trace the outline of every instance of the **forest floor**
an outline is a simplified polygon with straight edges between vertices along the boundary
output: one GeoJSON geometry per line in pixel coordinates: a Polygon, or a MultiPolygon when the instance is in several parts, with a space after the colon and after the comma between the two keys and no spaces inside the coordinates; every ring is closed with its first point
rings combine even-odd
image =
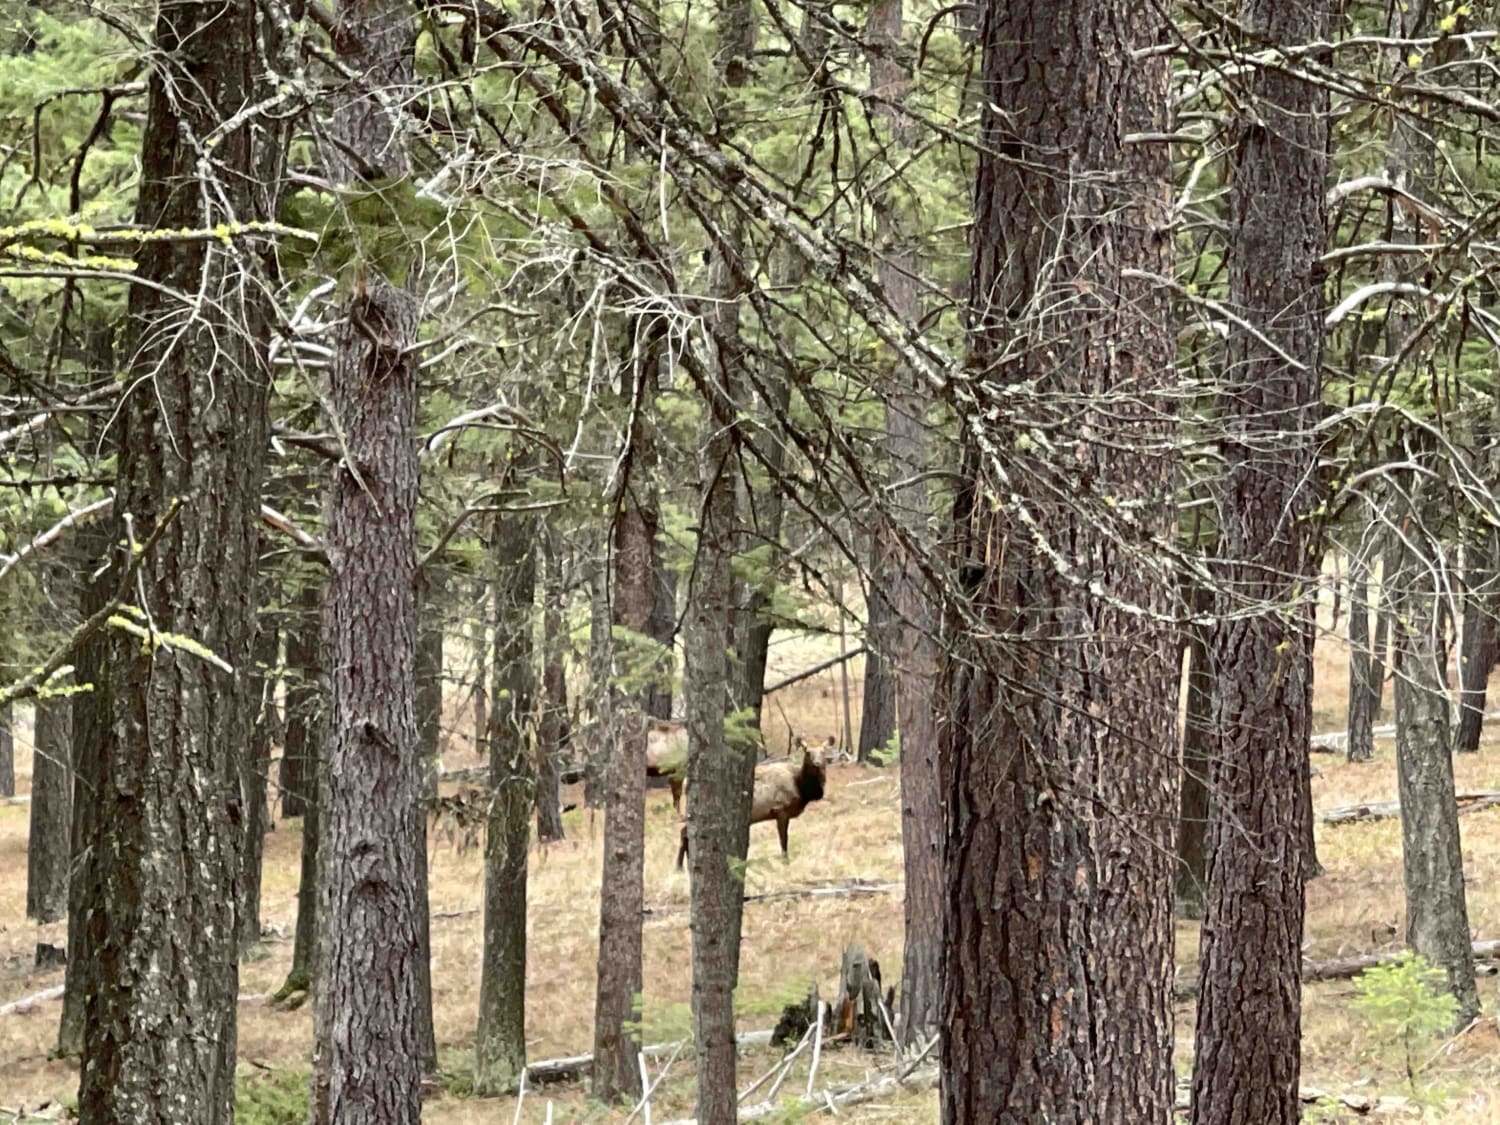
{"type": "MultiPolygon", "coordinates": [[[[1395,1111],[1460,1123],[1500,1120],[1500,1056],[1493,1017],[1454,1041],[1421,1045],[1418,1097],[1408,1085],[1401,1050],[1368,1028],[1351,1006],[1355,984],[1338,980],[1305,988],[1303,1086],[1371,1098],[1384,1094],[1395,1111]]],[[[430,846],[434,1009],[444,1087],[425,1105],[425,1122],[619,1122],[625,1117],[590,1102],[581,1083],[530,1090],[517,1117],[514,1098],[475,1100],[468,1085],[481,960],[482,857],[435,836],[430,846]]],[[[567,841],[533,851],[530,870],[528,1048],[532,1061],[590,1050],[602,823],[581,809],[565,814],[567,841]]],[[[794,897],[747,904],[738,1009],[742,1030],[773,1027],[781,1008],[817,982],[825,999],[835,993],[841,952],[847,942],[862,941],[893,983],[901,966],[902,903],[899,889],[854,897],[794,897]]],[[[290,965],[301,821],[279,821],[267,839],[262,914],[268,933],[263,955],[242,965],[239,1040],[243,1123],[299,1122],[311,1042],[311,1006],[287,1013],[267,1007],[263,996],[280,986],[290,965]]],[[[849,883],[898,884],[902,877],[897,770],[845,766],[832,768],[827,796],[791,825],[791,862],[780,861],[771,825],[753,829],[748,891],[752,894],[849,883]]],[[[1403,927],[1399,821],[1317,826],[1317,846],[1326,873],[1309,886],[1305,954],[1312,960],[1399,949],[1403,927]]],[[[647,799],[644,1033],[647,1043],[679,1039],[689,1028],[688,883],[673,867],[678,835],[668,792],[652,789],[647,799]]],[[[47,1057],[55,1040],[59,1002],[52,998],[0,1017],[0,1116],[73,1102],[77,1066],[47,1057]]],[[[24,918],[27,806],[0,802],[0,1005],[63,983],[62,972],[31,969],[35,941],[63,941],[60,924],[39,929],[24,918]]],[[[1500,807],[1462,818],[1470,919],[1476,938],[1500,938],[1500,807]]],[[[839,673],[834,669],[782,691],[768,705],[764,722],[773,754],[785,748],[788,722],[806,736],[843,735],[839,673]]],[[[1341,755],[1315,754],[1314,803],[1318,809],[1396,797],[1393,742],[1386,738],[1373,764],[1348,766],[1341,755]]],[[[1328,638],[1317,649],[1316,731],[1343,730],[1348,658],[1341,642],[1328,638]]],[[[936,1122],[936,1095],[929,1089],[840,1111],[849,1121],[936,1122]]],[[[691,1063],[679,1057],[652,1100],[654,1120],[685,1116],[691,1109],[691,1063]]],[[[857,1079],[890,1059],[841,1048],[822,1052],[816,1087],[857,1079]]],[[[1500,738],[1491,733],[1482,752],[1457,761],[1458,789],[1500,788],[1500,738]]],[[[774,648],[771,681],[827,658],[830,642],[792,641],[774,648]]],[[[1177,1065],[1189,1073],[1194,1007],[1188,1000],[1177,1007],[1177,1065]]],[[[1179,970],[1196,969],[1197,924],[1178,924],[1179,970]]],[[[741,1060],[742,1086],[768,1069],[779,1053],[756,1047],[741,1060]]],[[[16,737],[20,793],[30,785],[30,733],[24,719],[16,737]]],[[[467,708],[456,701],[449,714],[453,746],[467,746],[467,708]]],[[[1480,978],[1481,999],[1488,1014],[1500,1010],[1494,978],[1480,978]]],[[[806,1089],[809,1052],[803,1052],[784,1091],[806,1089]]],[[[445,758],[448,769],[477,764],[472,753],[457,748],[445,758]]],[[[860,682],[856,661],[849,678],[857,731],[860,682]]],[[[1307,1120],[1340,1120],[1339,1112],[1318,1108],[1307,1120]]]]}

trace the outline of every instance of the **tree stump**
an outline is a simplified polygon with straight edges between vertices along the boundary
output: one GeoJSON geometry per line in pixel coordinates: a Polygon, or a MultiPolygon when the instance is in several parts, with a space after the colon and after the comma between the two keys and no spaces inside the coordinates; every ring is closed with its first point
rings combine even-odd
{"type": "Polygon", "coordinates": [[[848,1035],[855,1045],[867,1049],[890,1041],[889,1018],[881,993],[881,977],[878,962],[869,956],[861,944],[852,943],[845,948],[842,960],[838,998],[833,1008],[833,1035],[848,1035]]]}

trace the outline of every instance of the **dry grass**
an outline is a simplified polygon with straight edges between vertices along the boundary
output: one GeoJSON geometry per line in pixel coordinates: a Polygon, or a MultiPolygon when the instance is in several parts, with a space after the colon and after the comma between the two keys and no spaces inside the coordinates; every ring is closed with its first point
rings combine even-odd
{"type": "MultiPolygon", "coordinates": [[[[566,815],[568,841],[533,853],[530,874],[529,1053],[536,1059],[588,1050],[591,1036],[601,824],[579,810],[566,815]]],[[[746,907],[741,998],[742,1027],[769,1027],[781,1005],[815,978],[826,994],[834,987],[841,949],[848,941],[863,941],[893,979],[901,961],[901,903],[898,895],[854,899],[780,900],[746,907]]],[[[892,882],[901,876],[897,774],[844,766],[832,769],[828,797],[792,825],[790,863],[781,863],[770,825],[752,832],[751,891],[769,891],[859,878],[892,882]]],[[[479,855],[434,845],[431,867],[434,1002],[439,1048],[450,1089],[428,1103],[423,1119],[434,1122],[509,1121],[514,1099],[477,1100],[464,1096],[480,971],[482,869],[479,855]]],[[[1399,828],[1391,822],[1319,830],[1319,853],[1329,872],[1309,889],[1308,955],[1315,958],[1397,947],[1402,921],[1399,828]]],[[[644,1015],[647,1040],[676,1038],[686,1030],[689,993],[686,877],[673,870],[678,827],[665,789],[648,795],[644,1015]]],[[[1338,1091],[1401,1092],[1401,1069],[1372,1042],[1348,1007],[1353,985],[1342,982],[1309,987],[1305,1010],[1304,1083],[1338,1091]]],[[[62,940],[56,925],[41,934],[24,917],[26,807],[0,805],[0,1004],[62,982],[60,971],[38,974],[29,969],[35,940],[62,940]]],[[[77,1088],[74,1064],[46,1058],[55,1036],[58,1003],[0,1018],[0,1108],[67,1100],[77,1088]]],[[[301,823],[280,822],[267,841],[262,918],[277,931],[264,958],[242,966],[242,992],[257,995],[277,988],[289,968],[301,823]]],[[[1500,1059],[1493,1025],[1485,1025],[1433,1062],[1430,1074],[1456,1091],[1441,1119],[1460,1122],[1493,1121],[1500,1092],[1500,1059]]],[[[311,1032],[310,1012],[283,1013],[249,1001],[240,1008],[240,1054],[246,1075],[306,1070],[311,1032]]],[[[1500,808],[1463,818],[1471,922],[1481,936],[1500,935],[1500,808]]],[[[780,693],[765,713],[773,751],[783,748],[787,715],[799,732],[821,737],[843,731],[838,673],[834,670],[780,693]]],[[[1352,766],[1320,754],[1313,798],[1320,808],[1395,794],[1392,746],[1386,741],[1373,765],[1352,766]]],[[[1324,641],[1317,652],[1317,729],[1342,728],[1347,660],[1337,641],[1324,641]]],[[[528,1097],[520,1119],[539,1123],[549,1097],[558,1122],[621,1120],[569,1085],[528,1097]]],[[[859,1121],[936,1121],[936,1098],[928,1093],[844,1113],[859,1121]]],[[[827,657],[832,641],[779,643],[773,655],[772,680],[827,657]]],[[[653,1104],[659,1119],[689,1111],[691,1066],[679,1060],[653,1104]]],[[[1457,762],[1460,787],[1500,787],[1494,737],[1484,753],[1457,762]]],[[[850,1050],[826,1053],[819,1072],[830,1081],[861,1074],[875,1061],[850,1050]]],[[[451,766],[473,763],[468,708],[453,701],[451,766]]],[[[1185,1004],[1178,1011],[1179,1068],[1188,1069],[1193,1010],[1185,1004]]],[[[18,774],[23,794],[29,783],[29,729],[18,730],[18,774]]],[[[1177,929],[1183,965],[1196,959],[1197,927],[1185,923],[1177,929]]],[[[744,1059],[745,1080],[767,1068],[773,1056],[763,1051],[744,1059]]],[[[1495,1007],[1495,991],[1488,979],[1480,986],[1488,1010],[1495,1007]]],[[[853,677],[856,731],[860,683],[853,677]]]]}

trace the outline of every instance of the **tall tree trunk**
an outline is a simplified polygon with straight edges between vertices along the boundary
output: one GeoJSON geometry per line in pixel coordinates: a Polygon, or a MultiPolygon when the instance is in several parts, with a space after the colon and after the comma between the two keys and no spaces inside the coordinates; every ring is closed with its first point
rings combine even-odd
{"type": "MultiPolygon", "coordinates": [[[[502,1091],[519,1079],[526,1062],[525,1035],[527,867],[535,781],[531,760],[534,684],[532,634],[536,579],[536,520],[529,512],[503,513],[496,522],[493,551],[495,619],[494,688],[488,740],[491,794],[485,848],[484,939],[476,1055],[476,1092],[488,1094],[502,1091]]],[[[525,470],[512,467],[505,483],[525,498],[525,470]]]]}
{"type": "MultiPolygon", "coordinates": [[[[703,1125],[730,1125],[737,1120],[736,1047],[733,993],[738,977],[743,901],[743,863],[747,853],[755,755],[749,739],[728,736],[726,720],[733,708],[747,704],[757,711],[761,698],[735,700],[734,684],[743,683],[743,672],[729,656],[735,641],[735,585],[731,563],[742,541],[736,493],[738,430],[746,358],[740,341],[739,302],[743,295],[731,256],[740,253],[743,232],[731,214],[729,233],[709,263],[714,306],[706,313],[716,341],[698,456],[699,533],[686,625],[684,687],[688,730],[687,797],[692,947],[692,1005],[697,1082],[697,1120],[703,1125]]],[[[756,19],[749,0],[719,0],[716,113],[721,131],[734,135],[742,109],[734,99],[750,78],[756,39],[756,19]]]]}
{"type": "Polygon", "coordinates": [[[1378,709],[1379,697],[1373,679],[1375,663],[1371,645],[1369,614],[1369,566],[1362,546],[1357,546],[1350,556],[1350,615],[1349,624],[1350,670],[1347,727],[1348,737],[1347,760],[1351,762],[1367,762],[1373,760],[1374,752],[1373,732],[1374,712],[1378,709]]]}
{"type": "Polygon", "coordinates": [[[565,664],[565,626],[563,612],[564,594],[560,534],[549,524],[544,524],[539,542],[543,557],[542,692],[536,738],[536,812],[538,841],[544,843],[564,839],[560,793],[560,763],[568,712],[565,664]]]}
{"type": "MultiPolygon", "coordinates": [[[[1298,603],[1315,588],[1318,562],[1306,517],[1315,503],[1317,443],[1312,428],[1319,400],[1323,341],[1321,256],[1326,246],[1327,92],[1269,67],[1248,79],[1255,112],[1244,111],[1232,160],[1230,305],[1258,334],[1230,329],[1219,413],[1225,428],[1220,540],[1220,619],[1215,638],[1215,738],[1210,785],[1214,805],[1208,861],[1208,898],[1201,938],[1201,980],[1195,1041],[1192,1120],[1200,1125],[1242,1122],[1263,1125],[1299,1120],[1301,944],[1308,859],[1311,617],[1298,603]]],[[[1328,21],[1323,0],[1243,0],[1239,20],[1257,44],[1301,44],[1322,38],[1328,21]]]]}
{"type": "MultiPolygon", "coordinates": [[[[1208,828],[1211,813],[1210,770],[1216,740],[1213,727],[1215,674],[1212,662],[1213,626],[1192,622],[1183,628],[1187,638],[1187,691],[1185,720],[1182,736],[1182,773],[1178,840],[1177,844],[1176,915],[1188,919],[1202,919],[1206,905],[1208,828]]],[[[1190,576],[1184,581],[1187,605],[1195,617],[1207,617],[1214,612],[1214,592],[1190,576]]]]}
{"type": "Polygon", "coordinates": [[[425,568],[418,580],[418,592],[420,629],[416,654],[416,695],[418,750],[422,763],[424,791],[430,799],[437,797],[441,750],[444,684],[444,606],[446,584],[436,562],[425,568]]]}
{"type": "Polygon", "coordinates": [[[14,733],[14,706],[8,703],[0,707],[0,797],[11,797],[15,795],[14,733]]]}
{"type": "MultiPolygon", "coordinates": [[[[254,631],[257,518],[267,432],[268,373],[262,363],[269,325],[263,280],[245,276],[251,259],[217,243],[181,240],[143,244],[129,301],[131,392],[120,411],[120,454],[111,543],[140,544],[160,535],[142,562],[138,633],[117,628],[106,641],[104,670],[110,709],[98,750],[96,804],[83,848],[81,920],[88,932],[79,1113],[83,1121],[218,1122],[233,1119],[236,1037],[237,933],[246,810],[239,785],[250,732],[249,668],[254,631]],[[175,293],[198,294],[190,310],[175,293]]],[[[248,0],[184,1],[157,11],[137,216],[143,229],[212,230],[218,224],[270,218],[259,184],[277,182],[279,166],[256,141],[272,126],[249,113],[227,132],[221,128],[264,94],[256,6],[248,0]],[[214,136],[211,154],[199,141],[214,136]]]]}
{"type": "Polygon", "coordinates": [[[279,776],[282,817],[298,817],[307,812],[317,785],[316,770],[321,742],[322,712],[326,695],[320,676],[320,607],[323,595],[320,581],[305,579],[299,588],[294,617],[286,629],[286,653],[285,738],[279,776]]]}
{"type": "MultiPolygon", "coordinates": [[[[608,700],[597,728],[605,737],[605,834],[601,897],[592,1094],[605,1102],[640,1095],[639,1040],[631,1025],[639,1020],[638,998],[642,980],[642,913],[644,906],[644,811],[646,759],[645,692],[616,700],[613,683],[605,683],[599,693],[608,700]]],[[[614,574],[610,621],[631,636],[648,637],[658,598],[653,553],[657,529],[655,402],[657,354],[654,343],[627,368],[629,382],[624,395],[633,414],[627,472],[621,480],[611,552],[614,574]]]]}
{"type": "Polygon", "coordinates": [[[1167,625],[1169,590],[1145,543],[1174,535],[1174,466],[1170,447],[1173,335],[1167,291],[1144,277],[1170,271],[1170,164],[1166,144],[1122,138],[1168,131],[1169,103],[1166,60],[1144,52],[1168,34],[1161,8],[1109,0],[991,2],[985,7],[969,368],[982,375],[960,393],[965,426],[963,478],[952,517],[965,600],[953,608],[941,688],[948,710],[939,760],[946,799],[941,1108],[943,1121],[1168,1122],[1174,1099],[1171,1044],[1173,824],[1177,812],[1175,635],[1167,625]],[[1022,438],[1033,429],[1077,437],[1056,451],[1022,438]],[[1048,544],[1058,544],[1088,582],[1060,572],[1048,544]],[[991,399],[991,387],[1034,388],[1024,399],[991,399]],[[1135,512],[1131,525],[1113,525],[1115,505],[1135,512]]]}
{"type": "Polygon", "coordinates": [[[1449,737],[1449,703],[1445,674],[1447,647],[1440,618],[1442,596],[1434,576],[1434,557],[1442,548],[1428,539],[1414,501],[1405,514],[1402,540],[1428,547],[1427,551],[1405,548],[1403,564],[1391,579],[1396,660],[1395,703],[1398,780],[1401,811],[1407,942],[1413,950],[1446,971],[1449,989],[1458,1003],[1457,1028],[1465,1026],[1479,1011],[1465,894],[1462,851],[1449,737]]]}
{"type": "MultiPolygon", "coordinates": [[[[649,632],[652,638],[669,653],[674,649],[677,631],[676,574],[667,564],[658,542],[652,540],[651,561],[655,597],[649,632]]],[[[670,677],[655,682],[648,690],[646,696],[646,712],[648,716],[665,720],[673,718],[673,691],[670,677]]]]}
{"type": "Polygon", "coordinates": [[[260,906],[265,834],[268,827],[267,791],[275,705],[275,679],[268,673],[275,667],[280,645],[280,635],[270,614],[263,613],[258,617],[256,638],[252,652],[253,665],[249,671],[251,714],[251,750],[242,763],[242,790],[245,812],[245,845],[242,859],[238,951],[243,955],[259,944],[261,931],[260,906]]]}
{"type": "MultiPolygon", "coordinates": [[[[875,539],[888,545],[887,571],[892,592],[884,651],[891,659],[881,663],[890,676],[891,712],[886,730],[872,711],[868,669],[860,741],[861,759],[899,728],[901,758],[902,834],[904,862],[904,954],[898,1025],[902,1046],[911,1047],[924,1042],[940,1028],[943,883],[941,857],[944,829],[936,711],[934,707],[939,614],[912,552],[932,553],[928,524],[932,505],[925,476],[929,463],[924,419],[928,398],[910,370],[894,370],[886,399],[884,448],[890,510],[883,515],[875,539]]],[[[912,83],[902,55],[903,0],[881,0],[871,9],[867,30],[874,49],[869,60],[872,92],[882,97],[873,110],[886,131],[890,165],[895,168],[910,158],[918,140],[914,123],[903,111],[912,83]]],[[[920,310],[919,265],[914,244],[906,232],[914,220],[891,196],[875,200],[876,232],[882,251],[876,274],[894,315],[914,323],[920,310]]],[[[869,607],[874,624],[875,601],[869,607]]]]}
{"type": "Polygon", "coordinates": [[[612,595],[612,535],[607,532],[599,551],[603,559],[596,566],[590,582],[589,694],[594,721],[587,729],[587,736],[574,743],[583,752],[585,804],[596,809],[607,802],[606,790],[615,737],[612,678],[614,657],[612,595]]]}
{"type": "MultiPolygon", "coordinates": [[[[35,701],[33,728],[33,758],[29,825],[26,915],[42,924],[66,918],[68,905],[68,875],[71,853],[73,700],[62,697],[35,701]]],[[[59,558],[42,569],[43,592],[50,614],[68,626],[79,619],[79,593],[82,574],[90,561],[81,545],[64,547],[59,558]]]]}
{"type": "MultiPolygon", "coordinates": [[[[327,535],[331,567],[323,614],[332,692],[326,787],[320,787],[319,932],[311,1118],[315,1125],[418,1122],[424,1043],[423,951],[425,832],[415,710],[417,460],[414,427],[418,372],[414,351],[421,309],[412,292],[388,280],[377,263],[363,261],[335,335],[330,394],[348,453],[336,469],[327,535]]],[[[415,25],[401,0],[343,0],[332,39],[341,62],[364,80],[344,90],[330,112],[322,154],[331,181],[350,190],[404,181],[411,173],[404,142],[385,100],[401,101],[414,82],[415,25]]]]}
{"type": "Polygon", "coordinates": [[[1492,527],[1477,530],[1471,536],[1467,550],[1466,571],[1467,595],[1464,600],[1460,661],[1460,711],[1455,746],[1457,752],[1472,753],[1478,750],[1486,702],[1488,680],[1500,653],[1500,630],[1497,626],[1497,615],[1500,611],[1500,532],[1492,527]]]}
{"type": "Polygon", "coordinates": [[[900,648],[901,629],[893,606],[885,591],[893,588],[897,581],[893,547],[878,530],[871,551],[871,573],[867,584],[864,674],[862,694],[862,707],[856,758],[862,764],[873,762],[875,753],[890,744],[897,727],[895,684],[891,656],[900,648]]]}

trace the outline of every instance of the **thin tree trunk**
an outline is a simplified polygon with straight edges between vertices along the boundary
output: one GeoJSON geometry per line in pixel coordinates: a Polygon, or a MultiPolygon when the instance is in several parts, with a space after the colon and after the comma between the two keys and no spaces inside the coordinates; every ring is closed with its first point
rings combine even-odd
{"type": "Polygon", "coordinates": [[[862,708],[856,758],[862,765],[874,761],[874,754],[890,744],[897,728],[895,685],[890,656],[899,646],[900,627],[890,600],[883,591],[894,587],[896,580],[892,549],[885,536],[877,533],[873,538],[870,580],[867,584],[864,675],[862,694],[862,708]]]}
{"type": "Polygon", "coordinates": [[[320,607],[322,599],[321,584],[304,579],[298,592],[294,621],[286,628],[286,731],[279,777],[282,817],[298,817],[306,813],[317,785],[316,768],[319,753],[322,712],[326,694],[320,681],[320,607]]]}
{"type": "MultiPolygon", "coordinates": [[[[1187,638],[1187,698],[1182,744],[1182,775],[1177,853],[1178,861],[1175,901],[1177,917],[1201,920],[1205,911],[1207,875],[1207,843],[1211,804],[1209,777],[1214,750],[1213,709],[1215,675],[1212,663],[1213,626],[1194,622],[1183,628],[1187,638]]],[[[1186,581],[1187,604],[1195,616],[1204,617],[1213,614],[1213,590],[1190,578],[1186,581]]]]}
{"type": "Polygon", "coordinates": [[[474,749],[481,756],[487,756],[486,742],[489,725],[489,696],[488,692],[490,641],[489,630],[485,615],[487,599],[481,586],[476,613],[471,623],[471,643],[475,656],[475,681],[471,700],[474,726],[474,749]]]}
{"type": "MultiPolygon", "coordinates": [[[[521,1076],[526,1060],[525,1036],[527,869],[532,809],[536,800],[531,755],[534,686],[532,634],[536,579],[535,518],[524,511],[500,515],[494,536],[494,701],[488,737],[491,797],[485,844],[484,937],[476,1053],[476,1093],[492,1095],[508,1088],[521,1076]]],[[[524,492],[525,477],[524,472],[508,474],[507,484],[524,492]]]]}
{"type": "Polygon", "coordinates": [[[440,571],[433,563],[419,577],[419,614],[420,628],[416,656],[416,700],[419,754],[422,762],[424,791],[429,799],[437,797],[441,758],[444,676],[444,604],[446,588],[440,571]]]}
{"type": "Polygon", "coordinates": [[[258,619],[258,628],[253,650],[253,666],[249,673],[252,727],[250,752],[242,764],[242,789],[245,811],[246,837],[242,863],[238,946],[242,956],[259,945],[261,932],[260,906],[265,834],[268,828],[267,785],[275,704],[274,696],[275,680],[268,673],[276,664],[281,637],[269,615],[262,613],[258,619]]]}
{"type": "MultiPolygon", "coordinates": [[[[1321,255],[1326,245],[1327,92],[1285,73],[1266,68],[1248,79],[1259,112],[1244,117],[1232,159],[1230,303],[1244,320],[1281,349],[1274,352],[1248,331],[1230,331],[1219,412],[1225,427],[1220,558],[1220,618],[1215,637],[1215,739],[1210,784],[1214,804],[1208,855],[1208,899],[1201,934],[1202,981],[1196,1027],[1191,1113],[1195,1125],[1274,1125],[1299,1121],[1301,943],[1310,840],[1309,771],[1312,624],[1309,610],[1295,604],[1316,586],[1317,560],[1304,515],[1313,507],[1317,446],[1312,427],[1319,401],[1323,343],[1321,255]]],[[[1323,0],[1242,0],[1240,22],[1258,42],[1297,44],[1321,39],[1328,23],[1323,0]]]]}
{"type": "Polygon", "coordinates": [[[1169,127],[1168,67],[1147,49],[1167,36],[1163,8],[1103,0],[991,2],[985,7],[971,317],[975,403],[965,405],[965,460],[952,523],[965,599],[952,608],[941,694],[949,710],[939,759],[947,808],[940,1108],[945,1124],[1012,1121],[1167,1123],[1174,1101],[1171,1041],[1173,827],[1177,810],[1175,634],[1168,626],[1169,592],[1144,544],[1173,534],[1175,465],[1170,451],[1173,335],[1167,290],[1143,277],[1170,271],[1170,164],[1165,144],[1121,142],[1124,133],[1161,134],[1169,127]],[[1062,575],[1042,544],[1063,544],[1089,581],[1062,575]],[[1065,449],[1040,448],[1023,438],[1032,428],[1071,435],[1065,449]],[[987,398],[991,385],[1035,390],[1006,406],[987,398]],[[1130,526],[1109,527],[1114,509],[1095,496],[1135,512],[1130,526]]]}
{"type": "MultiPolygon", "coordinates": [[[[72,701],[65,697],[37,701],[34,716],[33,751],[27,878],[26,916],[40,923],[51,923],[68,915],[68,874],[71,854],[72,754],[72,701]]],[[[48,587],[53,608],[66,622],[76,618],[76,597],[69,598],[65,592],[74,589],[74,578],[61,573],[48,587]]]]}
{"type": "MultiPolygon", "coordinates": [[[[1433,558],[1407,547],[1402,566],[1392,579],[1397,664],[1395,703],[1398,780],[1401,815],[1407,941],[1413,950],[1446,971],[1449,989],[1458,1003],[1457,1029],[1466,1026],[1479,1010],[1467,914],[1462,852],[1449,738],[1449,702],[1445,677],[1447,649],[1440,620],[1441,596],[1434,577],[1433,558]]],[[[1402,539],[1435,553],[1442,548],[1428,540],[1415,510],[1408,510],[1402,539]]]]}
{"type": "MultiPolygon", "coordinates": [[[[658,542],[653,539],[651,554],[655,598],[650,628],[650,636],[669,653],[673,651],[677,632],[676,573],[667,564],[658,542]]],[[[667,676],[654,684],[646,694],[646,712],[649,716],[665,720],[673,718],[673,695],[671,679],[667,676]]]]}
{"type": "Polygon", "coordinates": [[[586,736],[575,743],[583,753],[585,804],[591,808],[601,807],[607,800],[606,790],[615,736],[612,684],[614,652],[611,598],[613,583],[611,554],[613,540],[607,533],[599,551],[603,557],[596,567],[590,583],[589,693],[594,720],[587,729],[586,736]]]}
{"type": "Polygon", "coordinates": [[[0,707],[0,797],[11,797],[15,795],[14,735],[14,708],[11,703],[0,707]]]}
{"type": "MultiPolygon", "coordinates": [[[[415,709],[417,460],[414,428],[418,372],[414,349],[421,309],[412,292],[388,280],[378,263],[362,262],[334,338],[330,394],[348,454],[336,469],[326,536],[331,565],[323,616],[332,687],[326,787],[320,787],[319,930],[311,1117],[314,1125],[413,1124],[420,1120],[420,1083],[431,997],[421,995],[424,977],[425,822],[415,709]]],[[[365,80],[337,96],[328,121],[322,155],[330,180],[352,188],[371,180],[401,182],[411,174],[405,144],[384,100],[402,101],[414,80],[415,24],[401,0],[343,0],[332,39],[341,62],[365,80]]]]}
{"type": "MultiPolygon", "coordinates": [[[[239,783],[250,736],[249,666],[254,632],[257,519],[268,425],[264,341],[270,336],[264,280],[245,276],[254,259],[213,242],[164,241],[141,246],[127,313],[131,394],[122,403],[112,544],[141,544],[160,533],[142,564],[138,624],[153,640],[115,629],[104,644],[108,724],[99,734],[98,786],[83,845],[81,928],[87,931],[79,1117],[84,1121],[228,1122],[234,1113],[238,910],[246,811],[239,783]],[[190,318],[174,292],[198,294],[190,318]]],[[[279,159],[258,141],[268,126],[249,114],[228,132],[222,126],[264,94],[256,6],[248,0],[183,1],[157,10],[137,216],[143,229],[200,229],[270,218],[259,184],[279,181],[279,159]],[[204,191],[205,166],[211,167],[215,186],[204,191]],[[209,158],[200,142],[211,135],[215,143],[209,158]]]]}
{"type": "Polygon", "coordinates": [[[565,667],[565,628],[563,614],[563,586],[561,538],[553,527],[545,525],[539,543],[543,556],[542,694],[536,740],[536,811],[538,840],[544,844],[564,839],[560,793],[560,759],[567,716],[567,691],[565,667]]]}
{"type": "MultiPolygon", "coordinates": [[[[893,592],[884,633],[889,662],[880,661],[890,678],[890,716],[884,730],[878,714],[872,721],[869,661],[860,739],[860,759],[899,730],[901,774],[904,881],[904,955],[897,1024],[901,1044],[909,1048],[926,1042],[940,1027],[943,886],[941,856],[944,829],[935,694],[939,613],[912,551],[932,553],[928,529],[931,501],[925,475],[930,463],[923,417],[929,400],[909,370],[894,370],[886,399],[884,447],[890,508],[875,536],[889,546],[888,571],[893,592]]],[[[882,96],[874,111],[887,133],[892,167],[910,158],[918,142],[914,121],[903,112],[912,81],[902,55],[904,0],[882,0],[871,9],[867,31],[874,46],[869,61],[872,91],[882,96]]],[[[893,196],[876,199],[876,233],[882,248],[876,274],[894,315],[913,322],[920,311],[919,264],[915,248],[905,232],[913,217],[893,196]]]]}
{"type": "MultiPolygon", "coordinates": [[[[605,842],[600,907],[600,942],[596,993],[595,1054],[591,1088],[594,1097],[607,1102],[640,1095],[639,1038],[632,1025],[639,1020],[639,995],[642,979],[642,913],[644,906],[644,810],[646,761],[645,692],[617,700],[612,681],[597,689],[608,700],[598,730],[605,735],[605,842]]],[[[658,355],[654,341],[627,369],[629,381],[623,396],[634,413],[627,475],[620,481],[621,495],[610,554],[614,569],[610,622],[633,635],[648,636],[658,599],[653,554],[657,528],[655,402],[658,355]]],[[[613,665],[613,649],[608,663],[601,662],[606,674],[613,665]]]]}
{"type": "Polygon", "coordinates": [[[1350,618],[1349,623],[1350,669],[1347,727],[1348,731],[1347,761],[1366,762],[1373,760],[1374,752],[1373,730],[1375,713],[1379,705],[1379,698],[1373,678],[1375,665],[1370,638],[1369,607],[1369,566],[1361,547],[1356,547],[1350,558],[1350,618]]]}
{"type": "Polygon", "coordinates": [[[1455,746],[1457,752],[1472,753],[1478,750],[1486,704],[1488,680],[1500,653],[1500,632],[1496,619],[1500,609],[1500,532],[1486,527],[1471,536],[1467,572],[1467,595],[1464,600],[1460,662],[1460,711],[1455,746]]]}

